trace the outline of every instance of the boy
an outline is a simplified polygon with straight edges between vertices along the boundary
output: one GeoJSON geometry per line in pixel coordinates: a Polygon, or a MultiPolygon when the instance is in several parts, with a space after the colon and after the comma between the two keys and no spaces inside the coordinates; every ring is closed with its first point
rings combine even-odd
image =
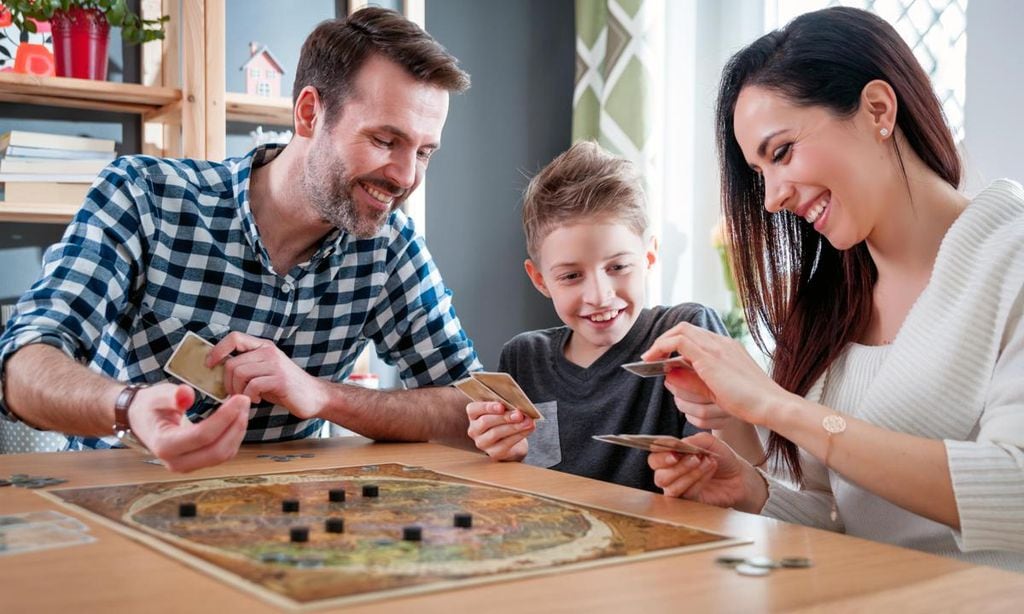
{"type": "Polygon", "coordinates": [[[620,365],[637,360],[658,336],[683,320],[722,334],[725,328],[713,310],[691,303],[670,307],[643,308],[646,277],[656,260],[656,239],[647,236],[646,197],[630,162],[611,156],[594,143],[581,142],[564,152],[533,178],[525,191],[523,217],[529,258],[523,264],[536,289],[551,299],[564,327],[521,333],[503,347],[498,368],[515,378],[546,419],[537,422],[517,410],[508,412],[501,403],[475,402],[467,404],[470,438],[494,460],[517,461],[657,492],[645,452],[593,440],[592,435],[618,433],[689,435],[694,432],[659,378],[641,378],[622,369],[620,365]]]}

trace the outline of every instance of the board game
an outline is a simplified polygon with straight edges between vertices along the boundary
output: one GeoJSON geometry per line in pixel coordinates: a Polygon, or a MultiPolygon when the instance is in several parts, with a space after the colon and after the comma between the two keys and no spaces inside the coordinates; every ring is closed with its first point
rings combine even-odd
{"type": "Polygon", "coordinates": [[[570,569],[732,545],[742,541],[680,525],[610,511],[451,476],[420,467],[389,463],[274,474],[52,490],[45,494],[147,544],[272,603],[290,609],[316,609],[570,569]]]}

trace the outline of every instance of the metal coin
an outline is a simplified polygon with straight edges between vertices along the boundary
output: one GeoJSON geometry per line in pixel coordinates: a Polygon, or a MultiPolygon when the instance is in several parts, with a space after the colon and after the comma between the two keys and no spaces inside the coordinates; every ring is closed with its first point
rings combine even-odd
{"type": "Polygon", "coordinates": [[[749,576],[764,576],[772,572],[770,568],[756,566],[746,563],[742,563],[735,567],[736,572],[742,575],[749,576]]]}
{"type": "Polygon", "coordinates": [[[765,556],[756,556],[745,559],[746,564],[756,567],[764,568],[768,569],[777,568],[781,565],[777,561],[765,556]]]}
{"type": "Polygon", "coordinates": [[[744,557],[736,556],[721,556],[716,558],[715,562],[720,565],[731,568],[733,568],[740,564],[747,562],[744,557]]]}

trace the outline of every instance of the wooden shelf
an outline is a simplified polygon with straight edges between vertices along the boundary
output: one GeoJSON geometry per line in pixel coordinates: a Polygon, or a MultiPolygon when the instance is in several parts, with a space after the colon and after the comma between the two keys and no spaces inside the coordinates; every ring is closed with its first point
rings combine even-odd
{"type": "Polygon", "coordinates": [[[227,92],[225,96],[225,104],[228,121],[235,121],[289,127],[293,125],[291,99],[286,97],[277,97],[273,98],[241,93],[227,92]]]}
{"type": "Polygon", "coordinates": [[[0,74],[0,101],[73,108],[136,113],[144,115],[157,115],[160,110],[170,105],[177,105],[181,99],[181,91],[175,88],[58,77],[46,77],[5,72],[0,74]]]}
{"type": "Polygon", "coordinates": [[[68,224],[81,207],[81,204],[29,203],[19,202],[6,202],[0,201],[0,222],[18,222],[68,224]]]}

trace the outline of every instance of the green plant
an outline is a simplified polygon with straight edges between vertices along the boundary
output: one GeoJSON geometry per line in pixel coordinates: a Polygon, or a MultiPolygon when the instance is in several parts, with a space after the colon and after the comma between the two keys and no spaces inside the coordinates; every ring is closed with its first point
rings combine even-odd
{"type": "Polygon", "coordinates": [[[744,312],[739,300],[739,296],[732,265],[727,249],[725,228],[722,219],[713,229],[711,242],[713,247],[720,257],[725,283],[730,294],[731,302],[730,309],[723,314],[723,322],[730,337],[742,340],[750,335],[744,312]]]}
{"type": "Polygon", "coordinates": [[[3,0],[3,5],[11,14],[13,24],[22,31],[36,32],[36,26],[33,20],[49,21],[57,11],[67,11],[75,7],[85,10],[96,10],[103,14],[111,25],[122,29],[122,40],[130,44],[138,44],[164,38],[164,23],[170,18],[166,16],[151,20],[143,19],[127,7],[127,0],[3,0]]]}

